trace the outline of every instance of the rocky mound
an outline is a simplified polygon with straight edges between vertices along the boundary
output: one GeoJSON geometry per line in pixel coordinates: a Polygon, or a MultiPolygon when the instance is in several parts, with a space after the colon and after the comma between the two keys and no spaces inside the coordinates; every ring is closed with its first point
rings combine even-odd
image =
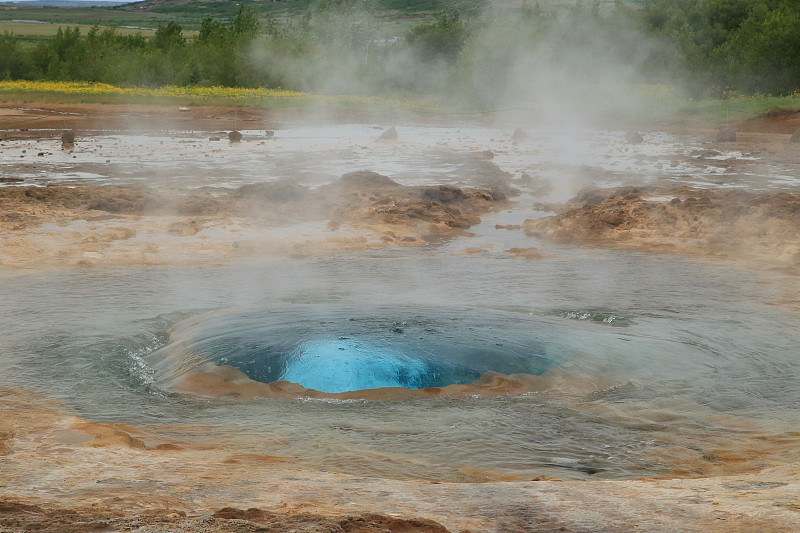
{"type": "Polygon", "coordinates": [[[227,532],[292,531],[297,533],[327,531],[341,533],[366,533],[382,531],[394,531],[408,533],[448,533],[447,528],[431,520],[415,518],[408,519],[372,513],[353,514],[345,516],[328,516],[312,513],[282,514],[270,512],[255,508],[244,510],[231,507],[222,508],[209,515],[189,516],[184,511],[167,509],[152,509],[128,515],[88,508],[72,509],[49,508],[8,500],[0,500],[0,526],[5,531],[55,531],[66,533],[105,531],[145,530],[152,533],[181,532],[206,533],[227,532]]]}
{"type": "Polygon", "coordinates": [[[458,235],[479,222],[482,214],[501,207],[515,190],[508,184],[510,178],[500,171],[486,188],[472,189],[443,186],[404,186],[383,175],[367,171],[347,173],[335,182],[312,189],[289,179],[245,185],[235,189],[205,188],[168,191],[151,187],[94,185],[31,187],[0,187],[0,232],[9,235],[8,239],[0,241],[0,262],[21,266],[31,263],[86,264],[123,262],[169,263],[201,260],[201,254],[221,260],[231,255],[262,254],[267,250],[303,256],[327,250],[354,249],[387,245],[416,246],[458,235]],[[268,235],[263,229],[303,224],[307,222],[320,222],[317,238],[293,241],[291,236],[278,231],[268,235]],[[333,234],[343,226],[346,231],[333,234]],[[180,241],[166,242],[180,236],[180,241]]]}
{"type": "Polygon", "coordinates": [[[524,229],[527,234],[558,241],[574,241],[603,246],[712,254],[736,259],[761,260],[800,265],[800,195],[786,192],[762,193],[733,190],[703,190],[683,187],[678,189],[627,188],[608,191],[590,190],[584,191],[566,205],[562,213],[546,218],[525,221],[524,229]]]}

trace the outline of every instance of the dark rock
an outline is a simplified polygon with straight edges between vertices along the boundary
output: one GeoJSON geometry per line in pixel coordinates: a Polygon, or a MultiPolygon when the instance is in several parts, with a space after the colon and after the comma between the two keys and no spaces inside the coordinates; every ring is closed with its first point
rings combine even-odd
{"type": "Polygon", "coordinates": [[[599,205],[611,195],[614,191],[603,190],[593,187],[583,187],[569,202],[581,205],[587,205],[594,206],[599,205]]]}
{"type": "Polygon", "coordinates": [[[392,126],[381,134],[381,139],[388,140],[395,140],[398,138],[398,134],[394,126],[392,126]]]}
{"type": "Polygon", "coordinates": [[[621,214],[617,213],[610,212],[606,212],[599,215],[599,220],[613,226],[617,226],[622,224],[625,220],[621,214]]]}
{"type": "Polygon", "coordinates": [[[492,200],[498,202],[507,200],[511,197],[516,196],[520,194],[520,190],[511,185],[511,176],[506,173],[502,173],[504,174],[482,179],[479,183],[481,187],[488,188],[492,200]]]}
{"type": "Polygon", "coordinates": [[[75,136],[74,131],[70,130],[63,130],[61,136],[61,142],[64,144],[73,144],[75,140],[75,136]]]}
{"type": "Polygon", "coordinates": [[[235,192],[234,195],[239,198],[264,200],[269,201],[294,201],[303,199],[308,194],[308,189],[301,185],[290,179],[283,179],[273,182],[264,182],[240,186],[235,192]]]}
{"type": "Polygon", "coordinates": [[[430,187],[424,190],[421,195],[422,199],[445,204],[456,202],[466,199],[467,195],[459,188],[441,185],[443,186],[430,187]]]}
{"type": "Polygon", "coordinates": [[[387,187],[400,187],[398,183],[385,176],[372,171],[356,171],[342,175],[339,183],[346,186],[362,188],[387,187]]]}
{"type": "MultiPolygon", "coordinates": [[[[479,218],[465,216],[459,209],[453,208],[434,202],[415,200],[397,206],[391,214],[408,219],[415,219],[441,223],[453,228],[462,229],[468,229],[472,223],[479,223],[479,218]]],[[[386,220],[392,223],[392,219],[386,220]]]]}
{"type": "Polygon", "coordinates": [[[235,130],[228,133],[228,137],[230,142],[232,143],[236,143],[240,142],[242,138],[242,134],[238,131],[235,130]]]}
{"type": "Polygon", "coordinates": [[[638,131],[632,130],[628,130],[625,135],[625,140],[630,144],[639,144],[643,142],[643,137],[638,131]]]}
{"type": "Polygon", "coordinates": [[[724,128],[718,132],[717,137],[717,142],[736,142],[736,133],[733,129],[729,128],[724,128]]]}

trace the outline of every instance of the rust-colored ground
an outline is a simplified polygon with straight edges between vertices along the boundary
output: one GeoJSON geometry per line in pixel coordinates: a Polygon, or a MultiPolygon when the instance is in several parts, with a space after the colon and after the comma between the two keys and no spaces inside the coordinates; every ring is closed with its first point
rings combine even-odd
{"type": "Polygon", "coordinates": [[[180,108],[176,106],[108,104],[47,104],[30,102],[26,103],[0,103],[0,130],[5,130],[0,138],[6,139],[34,138],[53,134],[44,130],[79,130],[83,133],[100,130],[165,130],[226,131],[233,129],[235,120],[239,129],[271,129],[284,118],[297,114],[293,112],[278,113],[255,109],[224,107],[210,107],[180,108]]]}

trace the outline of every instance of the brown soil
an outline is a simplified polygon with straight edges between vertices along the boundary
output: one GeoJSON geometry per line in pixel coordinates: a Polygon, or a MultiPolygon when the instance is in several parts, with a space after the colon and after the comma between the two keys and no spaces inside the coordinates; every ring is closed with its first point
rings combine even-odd
{"type": "Polygon", "coordinates": [[[791,134],[800,129],[800,112],[794,111],[784,111],[780,112],[774,112],[742,121],[737,124],[735,129],[740,132],[768,133],[777,134],[791,134]]]}
{"type": "Polygon", "coordinates": [[[96,130],[160,130],[227,131],[234,129],[234,121],[239,129],[272,129],[287,113],[283,114],[256,109],[221,107],[180,108],[176,106],[108,104],[84,104],[0,103],[0,129],[5,130],[0,136],[4,140],[54,136],[49,130],[77,130],[84,135],[96,130]]]}

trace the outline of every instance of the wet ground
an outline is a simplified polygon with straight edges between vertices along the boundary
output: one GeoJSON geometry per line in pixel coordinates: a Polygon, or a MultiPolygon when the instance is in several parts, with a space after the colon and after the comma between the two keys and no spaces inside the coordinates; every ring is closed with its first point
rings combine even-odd
{"type": "Polygon", "coordinates": [[[166,111],[176,122],[133,131],[136,109],[76,108],[7,111],[5,121],[75,117],[88,127],[72,146],[60,146],[61,129],[7,130],[0,145],[4,324],[0,438],[2,529],[182,530],[436,531],[436,525],[393,518],[426,517],[453,531],[690,531],[796,530],[799,523],[795,347],[797,330],[795,198],[800,159],[786,132],[788,116],[741,126],[739,143],[715,143],[713,131],[645,130],[643,144],[629,145],[623,131],[559,130],[480,123],[396,124],[398,140],[381,139],[386,122],[264,120],[238,143],[227,142],[225,110],[166,111]],[[171,375],[184,375],[187,358],[175,342],[204,351],[217,336],[233,344],[272,320],[271,340],[299,324],[331,334],[336,350],[350,347],[351,324],[391,324],[382,344],[400,339],[414,347],[451,337],[455,346],[476,336],[493,348],[551,353],[555,367],[524,368],[532,377],[526,392],[470,389],[467,395],[333,401],[310,400],[298,388],[282,400],[241,396],[248,378],[228,373],[221,381],[237,385],[220,398],[210,387],[178,390],[171,375]],[[165,355],[180,371],[169,375],[159,364],[165,355]],[[183,338],[169,328],[188,320],[183,338]],[[352,308],[375,310],[360,319],[352,308]]]}

